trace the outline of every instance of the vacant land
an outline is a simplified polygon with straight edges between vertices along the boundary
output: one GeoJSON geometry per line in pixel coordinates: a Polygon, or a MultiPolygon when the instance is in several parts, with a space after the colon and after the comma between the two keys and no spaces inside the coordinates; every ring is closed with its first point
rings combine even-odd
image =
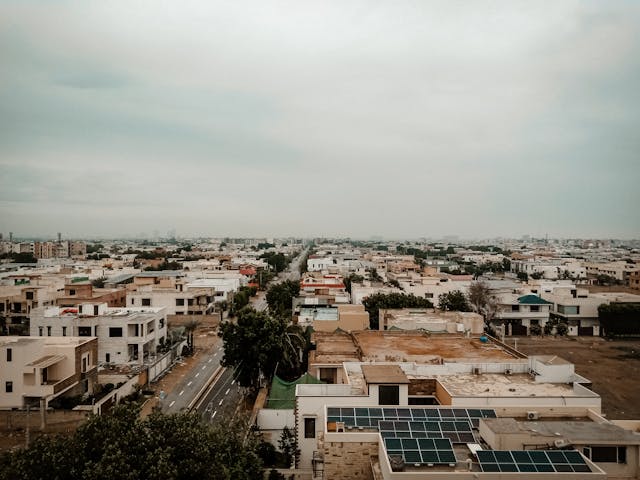
{"type": "MultiPolygon", "coordinates": [[[[545,354],[557,355],[575,364],[576,372],[594,382],[592,389],[601,396],[603,413],[610,419],[640,419],[640,339],[610,341],[596,337],[583,337],[577,338],[555,337],[517,337],[517,349],[528,355],[545,354]]],[[[507,343],[513,344],[513,339],[507,339],[507,343]]]]}

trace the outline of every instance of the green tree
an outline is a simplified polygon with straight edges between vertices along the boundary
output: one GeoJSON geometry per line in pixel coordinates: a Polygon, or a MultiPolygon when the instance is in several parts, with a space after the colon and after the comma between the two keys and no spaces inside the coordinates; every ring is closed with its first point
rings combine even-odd
{"type": "Polygon", "coordinates": [[[450,292],[441,294],[438,298],[439,302],[439,309],[446,311],[453,311],[470,312],[471,308],[464,293],[459,290],[455,290],[450,292]]]}
{"type": "Polygon", "coordinates": [[[298,295],[300,288],[299,282],[288,280],[286,281],[272,285],[266,293],[266,298],[269,310],[272,314],[289,321],[291,314],[293,299],[298,295]]]}
{"type": "Polygon", "coordinates": [[[278,445],[281,451],[283,452],[286,464],[291,465],[295,460],[297,463],[300,452],[295,435],[293,433],[289,428],[285,426],[282,431],[280,438],[278,441],[278,445]]]}
{"type": "Polygon", "coordinates": [[[241,386],[255,389],[259,388],[262,379],[271,377],[275,371],[278,363],[283,357],[286,328],[286,324],[282,321],[274,318],[264,312],[259,312],[250,307],[246,307],[238,313],[237,323],[226,322],[220,325],[219,334],[223,338],[224,348],[224,355],[221,365],[235,367],[238,380],[241,386]]]}
{"type": "Polygon", "coordinates": [[[114,407],[109,414],[92,417],[71,436],[39,437],[29,448],[2,454],[0,458],[0,478],[21,480],[42,479],[96,480],[131,479],[205,479],[226,480],[262,478],[262,463],[257,453],[259,441],[255,434],[247,434],[246,426],[237,422],[227,423],[218,428],[204,423],[195,414],[164,415],[156,412],[145,419],[139,419],[139,408],[131,403],[114,407]]]}
{"type": "Polygon", "coordinates": [[[528,274],[525,272],[518,272],[517,274],[517,278],[522,281],[525,282],[529,281],[528,280],[528,274]]]}
{"type": "Polygon", "coordinates": [[[544,272],[533,272],[530,277],[535,280],[538,280],[543,278],[544,276],[544,272]]]}
{"type": "Polygon", "coordinates": [[[367,297],[362,302],[366,310],[369,314],[370,320],[370,328],[376,331],[379,327],[379,309],[416,308],[430,308],[434,305],[427,299],[410,294],[392,293],[388,294],[378,293],[367,297]]]}
{"type": "Polygon", "coordinates": [[[105,281],[108,279],[104,276],[93,280],[92,283],[93,287],[98,288],[104,288],[105,281]]]}
{"type": "Polygon", "coordinates": [[[345,286],[346,291],[351,294],[351,288],[353,283],[361,283],[364,279],[364,277],[360,275],[353,273],[351,273],[351,274],[343,279],[343,282],[345,286]]]}

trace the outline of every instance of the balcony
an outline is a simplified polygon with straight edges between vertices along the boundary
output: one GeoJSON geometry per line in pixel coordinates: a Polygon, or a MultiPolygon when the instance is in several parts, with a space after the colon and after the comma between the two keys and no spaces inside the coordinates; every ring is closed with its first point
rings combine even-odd
{"type": "Polygon", "coordinates": [[[23,396],[34,397],[46,397],[58,394],[77,383],[78,382],[78,378],[74,373],[63,379],[52,379],[40,385],[24,385],[23,392],[23,396]]]}

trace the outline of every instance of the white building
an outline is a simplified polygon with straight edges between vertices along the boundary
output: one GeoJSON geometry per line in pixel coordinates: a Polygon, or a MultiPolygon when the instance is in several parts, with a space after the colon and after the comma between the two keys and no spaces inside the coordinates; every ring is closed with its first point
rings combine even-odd
{"type": "Polygon", "coordinates": [[[79,395],[86,393],[93,393],[94,386],[97,381],[97,340],[93,337],[52,337],[36,338],[30,337],[0,336],[0,409],[21,408],[43,403],[45,408],[50,401],[59,396],[67,394],[79,395]]]}
{"type": "Polygon", "coordinates": [[[73,336],[86,337],[93,336],[98,338],[98,362],[103,363],[128,364],[142,364],[154,357],[159,344],[165,340],[167,335],[165,308],[144,307],[136,308],[108,308],[106,303],[98,304],[84,303],[75,308],[54,307],[33,309],[30,324],[30,336],[35,337],[69,337],[73,336]]]}

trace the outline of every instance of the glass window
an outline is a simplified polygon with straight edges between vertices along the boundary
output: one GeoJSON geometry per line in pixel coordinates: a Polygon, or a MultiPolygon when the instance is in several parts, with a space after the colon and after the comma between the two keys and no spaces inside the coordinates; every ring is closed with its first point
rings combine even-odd
{"type": "Polygon", "coordinates": [[[6,393],[12,393],[13,391],[13,382],[11,381],[7,381],[5,384],[5,389],[6,393]]]}
{"type": "Polygon", "coordinates": [[[110,327],[109,330],[109,337],[122,337],[123,333],[123,329],[120,327],[110,327]]]}
{"type": "Polygon", "coordinates": [[[12,350],[11,348],[7,348],[6,353],[6,360],[7,362],[11,362],[12,360],[12,350]]]}

